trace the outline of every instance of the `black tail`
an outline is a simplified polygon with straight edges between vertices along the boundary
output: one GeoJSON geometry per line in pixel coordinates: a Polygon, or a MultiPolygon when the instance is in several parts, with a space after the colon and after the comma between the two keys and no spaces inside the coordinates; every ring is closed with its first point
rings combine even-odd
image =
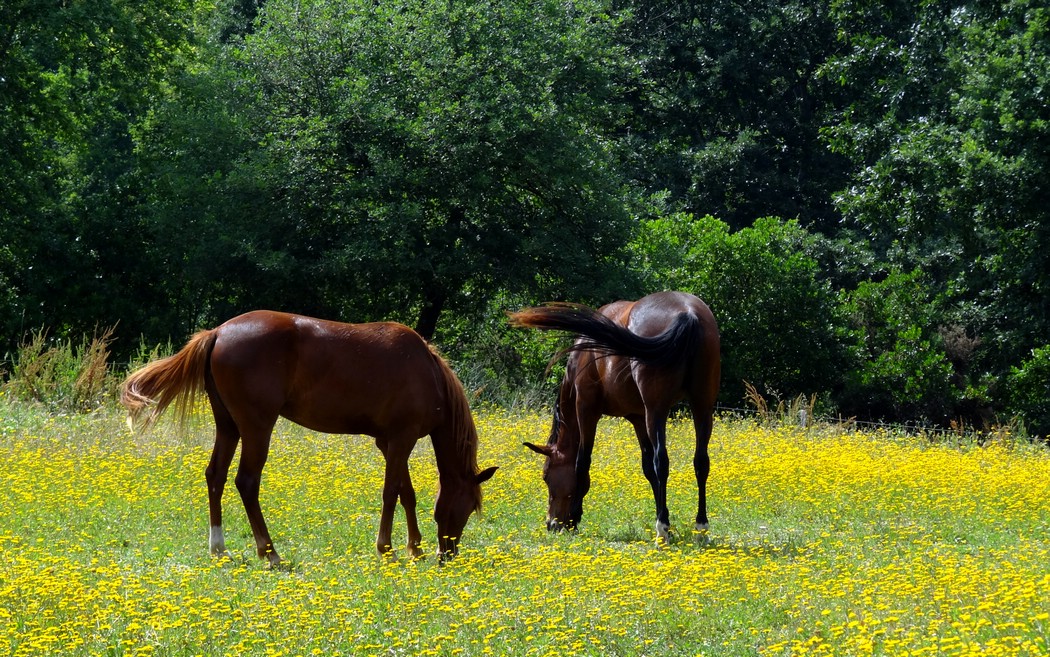
{"type": "Polygon", "coordinates": [[[510,314],[509,319],[512,325],[543,330],[558,330],[573,334],[580,338],[568,351],[594,351],[602,354],[623,356],[658,366],[669,366],[679,363],[696,349],[702,329],[698,318],[687,312],[679,313],[672,324],[661,334],[651,337],[639,336],[595,310],[583,305],[564,303],[551,303],[543,306],[529,308],[510,314]]]}

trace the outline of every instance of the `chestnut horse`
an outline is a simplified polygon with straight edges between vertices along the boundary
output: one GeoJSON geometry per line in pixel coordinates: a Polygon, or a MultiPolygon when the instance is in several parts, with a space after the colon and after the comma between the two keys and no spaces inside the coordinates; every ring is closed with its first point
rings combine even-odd
{"type": "Polygon", "coordinates": [[[709,524],[706,509],[706,484],[710,469],[708,449],[720,379],[720,341],[716,322],[708,306],[694,295],[678,292],[659,292],[635,301],[618,301],[595,310],[577,304],[554,304],[524,309],[510,315],[512,325],[548,330],[562,330],[579,336],[569,351],[566,369],[555,407],[553,425],[547,445],[524,444],[545,457],[544,478],[549,490],[548,530],[575,529],[582,518],[583,500],[589,489],[592,451],[598,421],[602,415],[625,418],[633,425],[641,451],[643,472],[651,486],[656,506],[656,540],[667,542],[670,522],[666,501],[669,464],[666,442],[666,426],[669,413],[678,402],[687,400],[692,414],[696,440],[693,464],[698,486],[698,507],[694,529],[705,532],[709,524]]]}
{"type": "Polygon", "coordinates": [[[149,424],[173,401],[181,424],[194,398],[203,390],[209,399],[216,426],[215,444],[206,474],[210,517],[210,550],[217,556],[225,553],[221,500],[231,463],[240,440],[241,456],[235,482],[246,511],[260,558],[267,558],[271,567],[280,564],[259,505],[260,477],[267,458],[272,431],[279,415],[315,431],[372,435],[386,462],[381,515],[376,545],[380,553],[390,552],[393,515],[399,498],[406,513],[408,552],[419,557],[421,536],[415,510],[416,499],[407,462],[417,439],[430,434],[439,473],[439,487],[434,514],[438,528],[438,556],[453,555],[470,514],[482,506],[481,483],[492,477],[495,467],[478,472],[476,428],[461,384],[446,362],[414,331],[398,323],[347,324],[264,310],[238,316],[214,329],[198,332],[176,355],[155,361],[130,375],[122,386],[121,399],[133,421],[144,415],[149,424]]]}

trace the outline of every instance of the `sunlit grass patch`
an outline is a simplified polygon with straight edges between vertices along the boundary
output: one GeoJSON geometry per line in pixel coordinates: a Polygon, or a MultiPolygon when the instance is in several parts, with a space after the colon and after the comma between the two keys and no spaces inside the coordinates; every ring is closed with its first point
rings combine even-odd
{"type": "MultiPolygon", "coordinates": [[[[225,497],[229,559],[215,560],[206,551],[207,502],[203,476],[211,442],[208,422],[181,436],[161,426],[148,436],[131,436],[119,417],[18,418],[0,426],[0,642],[13,654],[227,655],[232,654],[800,655],[811,654],[1042,655],[1050,645],[1050,456],[1041,448],[1006,443],[950,445],[875,433],[764,427],[725,419],[716,423],[709,490],[712,527],[705,541],[696,541],[689,530],[696,505],[691,426],[681,421],[671,426],[672,475],[669,499],[678,539],[663,551],[653,546],[653,506],[631,427],[622,421],[604,420],[596,443],[593,482],[578,534],[548,534],[543,527],[546,499],[539,458],[520,444],[546,440],[549,416],[484,409],[478,413],[481,464],[502,466],[485,488],[485,512],[467,525],[461,556],[448,565],[405,559],[403,515],[395,520],[396,561],[380,559],[373,548],[380,503],[383,459],[367,437],[322,435],[280,423],[263,479],[262,502],[276,545],[291,565],[273,573],[255,558],[253,540],[232,484],[225,497]]],[[[411,460],[427,552],[434,551],[434,524],[429,520],[438,484],[429,443],[424,439],[411,460]]]]}

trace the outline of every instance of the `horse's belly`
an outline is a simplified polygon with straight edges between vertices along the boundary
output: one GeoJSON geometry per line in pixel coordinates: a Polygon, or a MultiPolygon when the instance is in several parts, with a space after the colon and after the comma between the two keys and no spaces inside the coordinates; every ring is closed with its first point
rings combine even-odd
{"type": "Polygon", "coordinates": [[[429,427],[424,427],[425,423],[420,421],[421,415],[416,409],[401,408],[404,404],[393,403],[365,405],[348,399],[330,403],[318,403],[317,398],[306,402],[288,403],[280,414],[289,420],[314,431],[338,434],[361,434],[377,437],[389,437],[394,436],[418,438],[429,433],[429,427]]]}

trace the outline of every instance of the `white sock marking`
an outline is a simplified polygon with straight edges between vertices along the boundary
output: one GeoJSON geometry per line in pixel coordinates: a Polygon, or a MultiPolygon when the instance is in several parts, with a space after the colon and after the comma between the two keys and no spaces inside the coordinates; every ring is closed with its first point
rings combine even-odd
{"type": "Polygon", "coordinates": [[[209,544],[210,550],[213,555],[220,556],[226,553],[223,527],[219,525],[217,526],[210,526],[209,533],[209,544]]]}
{"type": "Polygon", "coordinates": [[[669,531],[670,525],[657,521],[655,526],[655,530],[657,535],[657,542],[669,543],[669,531]]]}

